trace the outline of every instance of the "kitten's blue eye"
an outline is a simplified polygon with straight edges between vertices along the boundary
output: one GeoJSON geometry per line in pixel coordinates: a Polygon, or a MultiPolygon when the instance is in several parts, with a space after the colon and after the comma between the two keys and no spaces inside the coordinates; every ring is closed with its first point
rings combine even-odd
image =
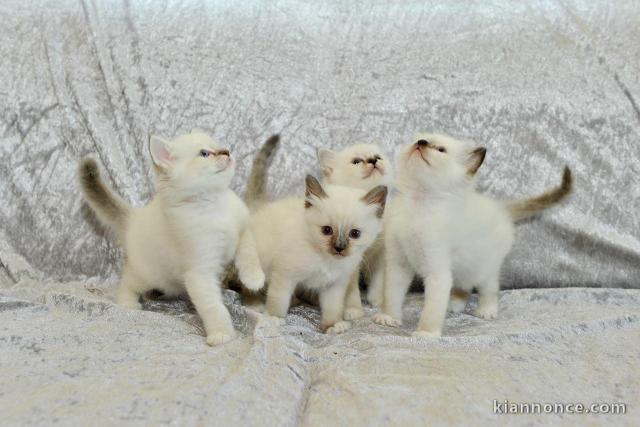
{"type": "Polygon", "coordinates": [[[204,157],[209,157],[209,156],[211,153],[209,151],[205,150],[200,150],[199,155],[199,156],[204,157]]]}
{"type": "Polygon", "coordinates": [[[442,153],[446,153],[447,152],[446,148],[442,147],[438,147],[437,150],[442,153]]]}
{"type": "Polygon", "coordinates": [[[349,233],[349,237],[353,239],[358,239],[361,235],[361,231],[357,229],[351,229],[349,233]]]}
{"type": "Polygon", "coordinates": [[[354,165],[356,165],[362,162],[362,160],[357,158],[354,158],[351,163],[354,165]]]}
{"type": "Polygon", "coordinates": [[[333,230],[332,227],[328,226],[325,226],[321,227],[321,233],[328,236],[333,234],[333,230]]]}

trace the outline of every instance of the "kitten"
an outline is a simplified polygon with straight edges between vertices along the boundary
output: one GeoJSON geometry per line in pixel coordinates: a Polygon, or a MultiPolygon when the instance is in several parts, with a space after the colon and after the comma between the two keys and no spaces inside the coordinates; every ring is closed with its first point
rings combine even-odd
{"type": "MultiPolygon", "coordinates": [[[[251,242],[250,231],[246,228],[249,212],[245,205],[229,187],[235,168],[235,163],[228,149],[222,148],[205,134],[197,130],[170,141],[154,136],[150,137],[149,147],[158,177],[156,197],[143,208],[133,208],[106,187],[101,178],[95,161],[86,159],[80,163],[80,181],[85,198],[100,220],[115,231],[125,249],[126,259],[117,295],[118,305],[140,310],[139,297],[154,288],[171,297],[187,292],[203,322],[207,336],[205,341],[212,346],[232,340],[235,334],[230,315],[223,303],[219,284],[225,265],[232,261],[237,252],[243,255],[238,259],[247,260],[258,256],[252,246],[239,246],[241,234],[245,242],[251,242]]],[[[264,274],[259,268],[245,269],[242,262],[235,261],[240,277],[246,287],[259,290],[264,284],[264,274]]]]}
{"type": "MultiPolygon", "coordinates": [[[[318,150],[318,156],[324,178],[323,182],[327,184],[348,186],[368,191],[379,185],[390,186],[393,174],[391,165],[383,151],[375,144],[357,144],[338,151],[323,149],[318,150]]],[[[368,301],[375,305],[381,305],[383,297],[384,253],[383,237],[382,233],[364,255],[360,270],[369,286],[367,294],[368,301]]],[[[355,275],[348,288],[345,304],[344,320],[351,320],[364,316],[359,289],[359,275],[355,275]]]]}
{"type": "Polygon", "coordinates": [[[378,324],[397,326],[401,325],[402,305],[406,292],[415,272],[425,280],[425,303],[415,336],[440,336],[452,287],[465,292],[453,292],[453,309],[464,310],[468,293],[475,287],[479,294],[479,303],[475,315],[488,319],[497,317],[500,268],[514,240],[514,221],[531,216],[559,202],[570,193],[572,185],[571,171],[566,167],[560,186],[540,196],[523,201],[500,203],[477,193],[474,187],[473,176],[482,163],[486,150],[482,148],[473,148],[464,143],[443,135],[423,134],[416,141],[401,150],[397,159],[398,177],[396,183],[398,193],[390,203],[385,218],[385,247],[386,251],[385,296],[382,313],[376,315],[373,320],[378,324]]]}
{"type": "Polygon", "coordinates": [[[306,179],[306,198],[291,197],[267,204],[251,215],[250,226],[259,257],[259,263],[255,265],[256,271],[263,269],[267,277],[267,298],[266,309],[269,315],[279,318],[285,317],[297,286],[318,291],[321,313],[321,328],[329,333],[339,333],[349,329],[350,323],[342,320],[346,289],[353,275],[358,275],[358,267],[364,252],[376,238],[382,227],[382,219],[387,193],[386,187],[379,186],[366,193],[362,190],[338,186],[323,186],[309,174],[306,179]]]}

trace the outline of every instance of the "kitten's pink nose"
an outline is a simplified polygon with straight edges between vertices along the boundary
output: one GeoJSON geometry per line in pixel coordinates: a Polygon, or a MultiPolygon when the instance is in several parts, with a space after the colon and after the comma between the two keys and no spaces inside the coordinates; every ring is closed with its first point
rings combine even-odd
{"type": "Polygon", "coordinates": [[[416,146],[421,147],[427,147],[429,144],[430,143],[426,140],[422,139],[416,142],[416,146]]]}

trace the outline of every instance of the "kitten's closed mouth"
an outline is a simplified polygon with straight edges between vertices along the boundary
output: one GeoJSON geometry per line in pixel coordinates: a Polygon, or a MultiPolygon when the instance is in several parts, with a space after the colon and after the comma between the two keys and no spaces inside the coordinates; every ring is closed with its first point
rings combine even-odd
{"type": "Polygon", "coordinates": [[[229,168],[233,161],[234,160],[230,159],[229,160],[225,166],[219,170],[214,173],[217,174],[221,173],[225,171],[229,168]]]}
{"type": "Polygon", "coordinates": [[[411,152],[410,156],[413,155],[414,152],[418,152],[418,153],[421,158],[427,165],[431,166],[430,162],[427,159],[423,154],[422,149],[421,151],[420,147],[416,147],[414,151],[411,152]]]}
{"type": "Polygon", "coordinates": [[[374,172],[377,172],[381,174],[382,175],[384,174],[380,168],[374,167],[370,172],[365,175],[363,179],[366,179],[372,176],[374,172]]]}

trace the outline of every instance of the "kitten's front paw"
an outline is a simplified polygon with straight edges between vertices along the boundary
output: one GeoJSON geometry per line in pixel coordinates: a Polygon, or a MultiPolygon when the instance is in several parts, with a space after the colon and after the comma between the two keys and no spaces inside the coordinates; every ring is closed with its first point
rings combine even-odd
{"type": "Polygon", "coordinates": [[[497,318],[498,310],[499,309],[495,306],[478,306],[474,312],[476,316],[484,319],[489,320],[497,318]]]}
{"type": "Polygon", "coordinates": [[[352,307],[353,308],[347,308],[344,312],[343,316],[344,320],[354,320],[360,318],[364,315],[364,311],[360,308],[356,308],[352,307]]]}
{"type": "Polygon", "coordinates": [[[441,332],[435,332],[423,330],[417,330],[413,332],[412,331],[412,336],[415,337],[422,337],[437,338],[441,337],[441,332]]]}
{"type": "Polygon", "coordinates": [[[207,335],[206,339],[207,345],[214,346],[221,345],[228,342],[232,340],[236,337],[235,331],[230,333],[218,331],[219,332],[213,332],[207,335]]]}
{"type": "Polygon", "coordinates": [[[253,291],[257,291],[261,290],[264,286],[265,282],[265,275],[263,271],[259,269],[255,269],[240,275],[240,280],[244,286],[248,289],[253,291]]]}
{"type": "Polygon", "coordinates": [[[326,329],[326,333],[329,334],[339,334],[344,332],[350,329],[351,325],[350,322],[344,321],[339,321],[332,326],[326,329]]]}
{"type": "Polygon", "coordinates": [[[379,313],[375,315],[373,319],[374,323],[385,326],[396,327],[400,327],[402,323],[401,320],[396,319],[389,315],[383,313],[379,313]]]}

